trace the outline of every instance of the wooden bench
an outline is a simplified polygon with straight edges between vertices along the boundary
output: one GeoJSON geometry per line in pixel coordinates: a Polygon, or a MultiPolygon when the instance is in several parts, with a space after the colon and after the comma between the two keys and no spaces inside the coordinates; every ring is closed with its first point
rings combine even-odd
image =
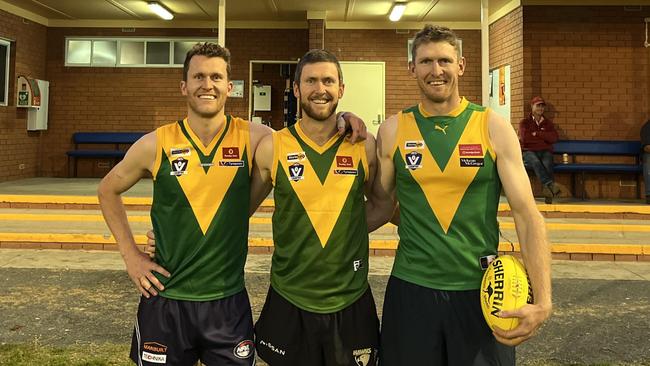
{"type": "Polygon", "coordinates": [[[73,176],[77,177],[77,162],[79,158],[110,158],[114,161],[121,160],[125,155],[129,145],[133,144],[146,133],[134,132],[78,132],[73,134],[72,138],[75,145],[75,149],[66,152],[68,159],[68,167],[73,169],[73,176]],[[84,146],[80,149],[80,145],[112,145],[111,149],[103,148],[99,148],[95,146],[91,148],[84,146]]]}
{"type": "Polygon", "coordinates": [[[604,173],[634,174],[637,182],[637,197],[640,197],[640,192],[639,177],[642,172],[641,157],[642,148],[640,141],[619,141],[597,140],[559,140],[553,145],[554,149],[554,155],[568,154],[568,163],[563,163],[555,164],[553,169],[555,173],[571,173],[574,192],[576,185],[576,173],[581,176],[582,199],[585,199],[584,178],[585,173],[604,173]],[[627,156],[632,158],[629,163],[596,163],[576,161],[576,156],[627,156]]]}

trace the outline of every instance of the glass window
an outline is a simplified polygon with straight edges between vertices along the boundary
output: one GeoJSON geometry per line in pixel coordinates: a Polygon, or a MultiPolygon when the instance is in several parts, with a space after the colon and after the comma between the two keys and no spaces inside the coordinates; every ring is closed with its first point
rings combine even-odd
{"type": "Polygon", "coordinates": [[[120,65],[140,65],[145,63],[144,56],[144,41],[120,41],[120,65]]]}
{"type": "Polygon", "coordinates": [[[10,43],[4,40],[0,40],[0,105],[4,106],[8,105],[9,68],[10,48],[10,43]]]}
{"type": "Polygon", "coordinates": [[[67,64],[90,64],[91,54],[91,40],[68,40],[67,59],[67,64]]]}
{"type": "Polygon", "coordinates": [[[92,65],[98,65],[115,66],[116,62],[116,48],[117,42],[109,40],[93,40],[92,65]]]}
{"type": "Polygon", "coordinates": [[[186,57],[187,52],[198,42],[195,41],[174,41],[174,64],[178,64],[183,65],[186,57]]]}
{"type": "Polygon", "coordinates": [[[146,64],[170,64],[170,42],[156,42],[148,41],[146,44],[146,64]]]}

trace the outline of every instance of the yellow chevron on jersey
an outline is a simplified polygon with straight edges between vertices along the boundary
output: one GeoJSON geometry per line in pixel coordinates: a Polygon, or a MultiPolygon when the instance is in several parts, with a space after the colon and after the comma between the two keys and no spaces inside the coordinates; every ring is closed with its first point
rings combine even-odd
{"type": "MultiPolygon", "coordinates": [[[[423,148],[419,147],[425,139],[422,135],[416,122],[416,118],[412,112],[407,113],[403,111],[398,114],[398,129],[396,143],[393,151],[401,156],[409,166],[409,154],[416,150],[419,156],[415,156],[420,160],[408,170],[413,178],[420,186],[433,212],[446,234],[467,189],[474,180],[480,167],[470,166],[462,166],[461,161],[467,153],[461,148],[465,146],[482,147],[474,151],[481,151],[483,155],[489,153],[494,160],[496,157],[489,138],[487,121],[488,111],[473,112],[447,163],[442,169],[431,153],[438,147],[428,146],[423,148]]],[[[450,113],[449,117],[456,117],[467,108],[468,102],[464,97],[462,103],[450,113]]],[[[425,117],[430,117],[419,104],[419,112],[425,117]]],[[[442,128],[436,128],[436,133],[447,132],[442,128]]]]}
{"type": "Polygon", "coordinates": [[[194,213],[204,235],[207,231],[229,188],[238,169],[248,169],[249,176],[251,167],[250,135],[248,122],[239,118],[227,116],[222,129],[217,133],[208,146],[205,146],[188,125],[187,119],[160,127],[156,130],[157,144],[157,154],[153,174],[154,180],[157,174],[164,155],[172,165],[171,175],[175,175],[194,213]],[[245,155],[248,162],[242,161],[245,155]]]}
{"type": "MultiPolygon", "coordinates": [[[[352,144],[346,141],[341,142],[331,163],[324,182],[318,176],[314,167],[315,162],[310,162],[300,143],[288,129],[284,129],[273,134],[274,162],[271,175],[275,186],[278,166],[282,168],[291,182],[291,186],[305,210],[318,236],[321,246],[325,247],[345,203],[348,198],[360,166],[362,166],[364,173],[364,181],[367,180],[368,164],[364,144],[352,144]],[[323,194],[327,194],[327,199],[323,199],[323,194]]],[[[317,145],[304,133],[299,122],[294,125],[299,138],[320,156],[342,139],[337,133],[322,146],[317,145]]]]}

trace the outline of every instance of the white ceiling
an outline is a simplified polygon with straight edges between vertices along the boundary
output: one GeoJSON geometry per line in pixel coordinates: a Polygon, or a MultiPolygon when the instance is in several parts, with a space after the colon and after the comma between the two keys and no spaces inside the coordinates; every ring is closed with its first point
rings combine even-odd
{"type": "MultiPolygon", "coordinates": [[[[330,28],[358,27],[371,28],[406,28],[428,22],[451,25],[461,28],[478,28],[480,24],[480,14],[481,0],[408,0],[405,14],[400,22],[394,23],[388,21],[387,16],[394,1],[390,0],[225,0],[226,27],[278,27],[283,24],[292,27],[305,27],[308,11],[311,18],[324,18],[330,28]]],[[[219,0],[157,0],[175,14],[175,19],[168,22],[161,21],[149,9],[145,0],[0,0],[0,9],[49,26],[62,27],[92,26],[97,27],[125,26],[132,27],[162,26],[173,27],[217,27],[219,0]]],[[[492,21],[520,5],[641,5],[650,6],[650,0],[489,0],[488,12],[492,21]]]]}

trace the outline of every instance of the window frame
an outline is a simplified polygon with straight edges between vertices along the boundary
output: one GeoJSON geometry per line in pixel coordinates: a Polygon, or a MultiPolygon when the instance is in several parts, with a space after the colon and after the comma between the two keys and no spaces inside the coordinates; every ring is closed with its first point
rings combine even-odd
{"type": "Polygon", "coordinates": [[[5,85],[0,85],[0,87],[4,88],[4,100],[0,100],[0,106],[9,106],[10,103],[9,98],[10,73],[11,67],[10,69],[11,51],[11,41],[6,39],[0,38],[0,46],[6,47],[5,68],[4,70],[0,70],[0,72],[3,72],[5,76],[5,85]]]}

